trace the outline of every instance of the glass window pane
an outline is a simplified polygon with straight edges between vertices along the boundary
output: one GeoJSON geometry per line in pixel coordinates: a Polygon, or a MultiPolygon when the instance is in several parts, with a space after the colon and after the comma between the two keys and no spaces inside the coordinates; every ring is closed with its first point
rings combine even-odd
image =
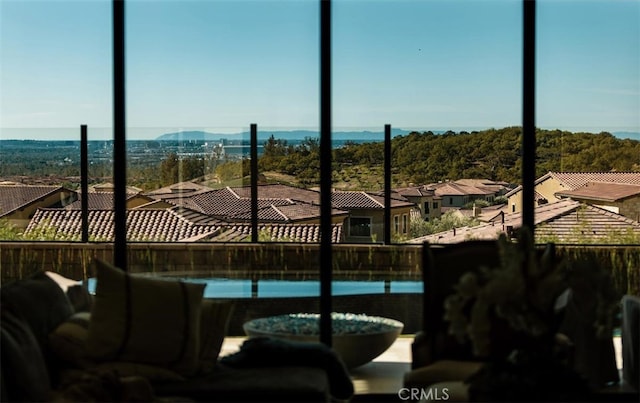
{"type": "Polygon", "coordinates": [[[91,1],[3,1],[0,5],[0,57],[2,61],[0,76],[0,178],[3,188],[0,193],[12,203],[0,210],[0,239],[80,241],[80,125],[88,125],[90,184],[111,182],[111,152],[110,148],[112,112],[111,3],[105,0],[91,1]]]}
{"type": "MultiPolygon", "coordinates": [[[[185,231],[144,238],[144,227],[138,235],[130,231],[130,241],[177,241],[184,240],[215,241],[250,241],[251,206],[250,199],[250,123],[258,124],[258,155],[272,154],[274,147],[264,147],[272,135],[278,149],[288,153],[288,147],[306,147],[305,136],[318,138],[318,8],[316,2],[275,0],[263,1],[134,1],[127,2],[127,135],[130,154],[128,181],[154,200],[156,207],[179,206],[171,213],[179,215],[185,231]]],[[[279,201],[259,202],[261,223],[292,217],[294,207],[288,206],[284,196],[279,201]]],[[[275,168],[286,164],[269,164],[264,159],[260,164],[259,184],[272,183],[287,177],[303,180],[305,173],[294,169],[287,176],[275,168]]],[[[279,237],[277,230],[260,225],[259,241],[296,240],[296,234],[279,237]]],[[[308,180],[313,184],[318,171],[310,160],[308,180]]],[[[272,201],[277,196],[265,189],[257,197],[272,201]]]]}
{"type": "MultiPolygon", "coordinates": [[[[460,220],[455,216],[472,217],[472,200],[489,199],[488,203],[475,202],[498,210],[506,200],[492,198],[508,191],[520,183],[521,169],[520,155],[522,108],[522,5],[517,1],[336,1],[334,8],[333,65],[334,125],[337,130],[369,130],[371,141],[377,143],[366,148],[352,149],[348,159],[337,153],[336,170],[340,170],[343,183],[350,173],[349,184],[365,182],[379,192],[382,188],[382,149],[377,134],[386,122],[392,125],[392,188],[402,196],[410,195],[412,203],[431,202],[434,210],[413,215],[407,239],[436,234],[452,227],[474,226],[478,223],[470,219],[460,220]],[[489,193],[484,186],[490,183],[493,190],[489,193]],[[426,218],[436,224],[425,225],[426,218]],[[458,183],[475,179],[476,183],[458,183]]],[[[465,238],[459,233],[456,237],[443,238],[449,242],[459,242],[465,238]]],[[[433,242],[439,242],[443,237],[435,236],[433,242]]]]}
{"type": "Polygon", "coordinates": [[[640,233],[628,219],[638,221],[640,217],[633,189],[639,184],[640,126],[640,3],[631,1],[585,1],[563,2],[544,0],[538,3],[537,110],[538,136],[537,176],[541,178],[536,188],[538,192],[536,203],[539,209],[550,208],[562,202],[569,210],[564,214],[575,222],[569,230],[560,229],[558,220],[548,219],[537,232],[538,241],[587,244],[599,243],[638,244],[640,233]],[[626,221],[626,225],[616,224],[626,221]]]}

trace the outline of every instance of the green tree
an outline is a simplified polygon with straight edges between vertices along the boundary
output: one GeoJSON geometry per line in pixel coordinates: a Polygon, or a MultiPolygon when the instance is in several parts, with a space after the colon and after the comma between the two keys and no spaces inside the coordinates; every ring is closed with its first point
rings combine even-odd
{"type": "Polygon", "coordinates": [[[179,161],[178,157],[176,153],[171,153],[161,162],[160,169],[160,174],[163,186],[164,186],[179,182],[179,161]]]}

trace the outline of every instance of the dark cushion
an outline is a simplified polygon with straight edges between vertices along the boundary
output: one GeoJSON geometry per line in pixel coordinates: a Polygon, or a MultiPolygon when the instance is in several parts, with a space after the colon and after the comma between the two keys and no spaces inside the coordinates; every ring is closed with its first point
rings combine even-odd
{"type": "Polygon", "coordinates": [[[0,295],[3,308],[8,310],[25,321],[30,328],[41,349],[46,350],[48,343],[48,334],[74,313],[73,308],[64,292],[57,283],[43,272],[38,272],[30,278],[17,281],[4,285],[1,290],[0,295]]]}
{"type": "Polygon", "coordinates": [[[49,343],[48,336],[57,326],[73,314],[73,308],[64,292],[57,283],[43,272],[38,272],[31,277],[3,285],[0,291],[2,309],[10,312],[27,325],[36,341],[49,373],[49,379],[54,389],[58,382],[58,361],[51,351],[49,343]]]}
{"type": "Polygon", "coordinates": [[[27,324],[12,313],[3,308],[0,323],[1,343],[2,391],[2,401],[50,401],[51,384],[46,365],[36,338],[27,324]]]}
{"type": "Polygon", "coordinates": [[[238,352],[221,358],[219,363],[234,368],[258,368],[284,366],[303,366],[319,368],[325,371],[328,377],[331,396],[340,399],[348,399],[354,394],[354,388],[350,376],[344,364],[334,350],[320,343],[302,342],[264,337],[255,337],[245,341],[238,352]]]}

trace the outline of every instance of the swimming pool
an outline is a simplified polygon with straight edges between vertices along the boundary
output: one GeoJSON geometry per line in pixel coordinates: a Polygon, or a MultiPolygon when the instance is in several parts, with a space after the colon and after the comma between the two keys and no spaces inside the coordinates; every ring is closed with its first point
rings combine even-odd
{"type": "MultiPolygon", "coordinates": [[[[190,278],[182,280],[197,283],[206,283],[204,298],[250,298],[255,297],[259,298],[280,297],[307,297],[320,295],[320,282],[312,280],[261,280],[253,281],[249,279],[203,278],[190,278]]],[[[389,293],[422,293],[422,282],[418,281],[333,281],[332,295],[384,294],[389,293]]],[[[88,286],[91,293],[95,293],[95,279],[88,279],[88,286]]]]}

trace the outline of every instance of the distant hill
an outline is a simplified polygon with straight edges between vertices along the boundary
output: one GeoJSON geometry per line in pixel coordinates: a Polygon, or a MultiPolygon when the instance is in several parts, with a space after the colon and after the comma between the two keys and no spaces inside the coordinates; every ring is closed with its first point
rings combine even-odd
{"type": "MultiPolygon", "coordinates": [[[[224,139],[234,140],[235,139],[249,139],[250,132],[234,133],[213,133],[202,131],[184,131],[164,134],[155,139],[159,141],[186,141],[197,140],[210,141],[224,139]]],[[[287,140],[303,140],[308,137],[317,138],[320,132],[307,130],[273,131],[266,130],[262,131],[258,129],[258,141],[266,141],[272,134],[276,139],[287,140]]],[[[384,131],[375,132],[371,131],[338,131],[332,133],[332,140],[352,140],[360,142],[369,140],[372,141],[382,141],[384,138],[384,131]]],[[[392,137],[409,134],[410,130],[396,129],[392,128],[392,137]]]]}
{"type": "Polygon", "coordinates": [[[629,139],[636,140],[640,141],[640,132],[618,131],[620,132],[615,132],[611,133],[617,138],[624,139],[629,139]]]}

